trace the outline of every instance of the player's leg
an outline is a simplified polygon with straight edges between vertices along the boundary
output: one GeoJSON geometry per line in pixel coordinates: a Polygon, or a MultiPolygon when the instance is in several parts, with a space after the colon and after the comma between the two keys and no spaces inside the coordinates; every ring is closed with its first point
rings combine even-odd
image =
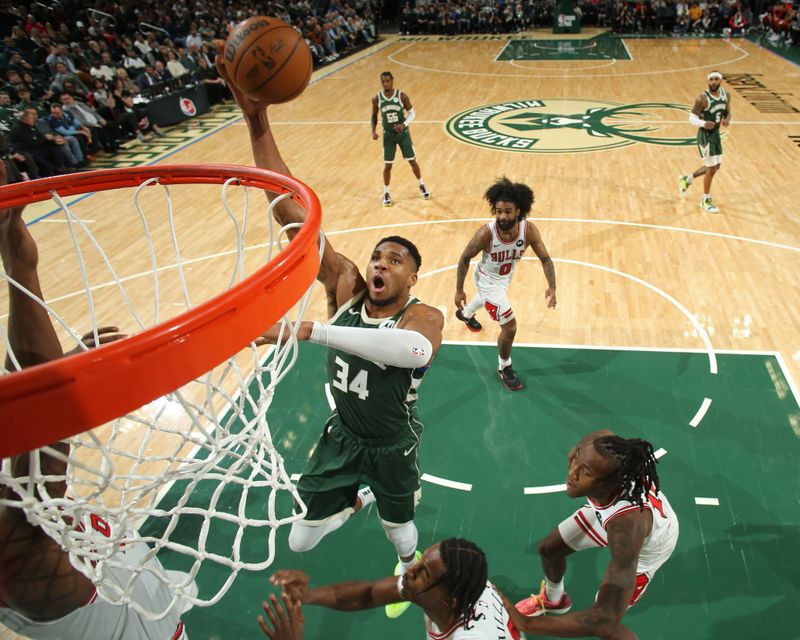
{"type": "Polygon", "coordinates": [[[467,328],[473,332],[478,332],[482,330],[482,324],[474,317],[477,311],[484,306],[484,301],[482,296],[478,287],[479,281],[479,275],[477,269],[473,269],[473,279],[478,289],[475,295],[469,303],[462,309],[457,309],[455,314],[458,319],[466,324],[467,328]]]}
{"type": "Polygon", "coordinates": [[[335,418],[331,418],[325,428],[325,435],[321,437],[297,484],[299,494],[307,509],[306,517],[293,523],[289,535],[289,547],[296,552],[303,552],[312,549],[325,537],[342,526],[356,510],[360,480],[360,469],[363,452],[358,444],[347,438],[341,430],[336,428],[335,418]]]}
{"type": "Polygon", "coordinates": [[[421,170],[416,160],[416,154],[410,134],[406,129],[401,135],[399,143],[404,158],[408,161],[413,173],[417,179],[421,197],[426,200],[430,198],[430,194],[425,186],[421,177],[421,170]]]}
{"type": "Polygon", "coordinates": [[[496,287],[486,293],[485,307],[490,314],[500,325],[500,332],[497,339],[498,349],[498,376],[507,388],[514,391],[522,389],[523,385],[517,374],[512,367],[511,350],[517,329],[517,325],[513,311],[508,300],[506,290],[501,287],[496,287]]]}
{"type": "Polygon", "coordinates": [[[384,163],[383,176],[384,189],[383,200],[383,205],[387,207],[394,205],[389,192],[389,184],[390,184],[392,168],[396,154],[397,143],[393,137],[385,132],[383,138],[384,163]]]}

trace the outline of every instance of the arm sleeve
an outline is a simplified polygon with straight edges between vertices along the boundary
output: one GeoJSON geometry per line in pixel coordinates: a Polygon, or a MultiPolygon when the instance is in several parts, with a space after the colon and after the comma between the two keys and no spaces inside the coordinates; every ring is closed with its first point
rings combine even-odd
{"type": "Polygon", "coordinates": [[[407,127],[415,118],[416,117],[415,110],[412,108],[407,112],[407,116],[403,124],[407,127]]]}
{"type": "Polygon", "coordinates": [[[372,362],[403,368],[416,368],[425,366],[432,356],[432,345],[426,337],[417,331],[401,329],[372,329],[352,327],[341,327],[314,321],[309,341],[344,351],[372,362]]]}
{"type": "Polygon", "coordinates": [[[689,115],[689,122],[694,125],[700,128],[704,127],[705,121],[694,113],[692,111],[689,115]]]}

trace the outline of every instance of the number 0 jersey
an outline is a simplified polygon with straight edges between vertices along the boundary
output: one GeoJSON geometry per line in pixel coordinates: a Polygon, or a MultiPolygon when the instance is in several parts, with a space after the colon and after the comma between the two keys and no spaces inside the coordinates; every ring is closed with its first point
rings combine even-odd
{"type": "MultiPolygon", "coordinates": [[[[422,427],[417,418],[417,389],[427,368],[408,369],[379,364],[339,350],[328,348],[327,362],[331,391],[339,418],[350,431],[362,438],[373,440],[390,439],[411,429],[417,430],[422,427]]],[[[366,298],[366,288],[341,307],[329,323],[336,326],[365,328],[386,331],[392,330],[400,320],[408,307],[420,302],[413,296],[398,313],[389,318],[372,318],[367,315],[364,303],[366,298]]]]}
{"type": "Polygon", "coordinates": [[[510,282],[516,264],[521,258],[526,248],[526,239],[527,223],[524,219],[519,223],[517,236],[508,243],[499,238],[496,219],[486,225],[490,232],[490,246],[488,250],[484,250],[480,261],[475,271],[481,279],[488,278],[494,281],[495,285],[502,283],[506,288],[510,282]]]}

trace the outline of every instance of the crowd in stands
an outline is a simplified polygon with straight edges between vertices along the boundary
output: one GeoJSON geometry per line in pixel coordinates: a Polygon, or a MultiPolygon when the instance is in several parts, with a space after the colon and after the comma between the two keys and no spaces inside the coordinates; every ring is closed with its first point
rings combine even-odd
{"type": "MultiPolygon", "coordinates": [[[[791,3],[778,3],[768,11],[755,15],[749,5],[736,0],[575,0],[575,11],[582,25],[610,28],[620,33],[663,34],[687,35],[718,34],[729,36],[741,36],[753,29],[767,34],[769,41],[797,44],[800,28],[797,12],[791,3]]],[[[445,35],[514,33],[538,27],[553,26],[555,3],[551,0],[410,0],[404,4],[400,19],[400,34],[438,34],[445,35]]]]}
{"type": "Polygon", "coordinates": [[[215,39],[225,40],[229,27],[252,15],[277,16],[303,33],[317,65],[328,63],[357,48],[374,42],[377,37],[373,0],[304,0],[287,4],[257,3],[252,0],[176,0],[168,4],[154,0],[100,0],[92,8],[78,0],[45,0],[21,3],[0,0],[0,31],[4,39],[0,51],[0,153],[11,182],[77,171],[88,165],[97,154],[114,154],[125,141],[164,133],[149,119],[147,102],[156,95],[154,88],[173,87],[172,79],[179,80],[178,86],[205,84],[210,104],[229,99],[230,93],[214,66],[215,39]]]}

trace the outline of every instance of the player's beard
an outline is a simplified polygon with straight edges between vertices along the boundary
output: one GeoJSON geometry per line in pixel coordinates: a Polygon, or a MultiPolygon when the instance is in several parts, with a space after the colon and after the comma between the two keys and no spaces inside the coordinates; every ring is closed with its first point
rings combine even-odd
{"type": "Polygon", "coordinates": [[[382,308],[382,307],[386,307],[399,301],[400,297],[399,294],[391,297],[384,300],[377,300],[371,297],[371,296],[368,290],[367,295],[367,300],[371,306],[382,308]]]}
{"type": "Polygon", "coordinates": [[[497,226],[503,231],[509,231],[513,228],[516,223],[516,220],[505,221],[497,220],[497,226]]]}

